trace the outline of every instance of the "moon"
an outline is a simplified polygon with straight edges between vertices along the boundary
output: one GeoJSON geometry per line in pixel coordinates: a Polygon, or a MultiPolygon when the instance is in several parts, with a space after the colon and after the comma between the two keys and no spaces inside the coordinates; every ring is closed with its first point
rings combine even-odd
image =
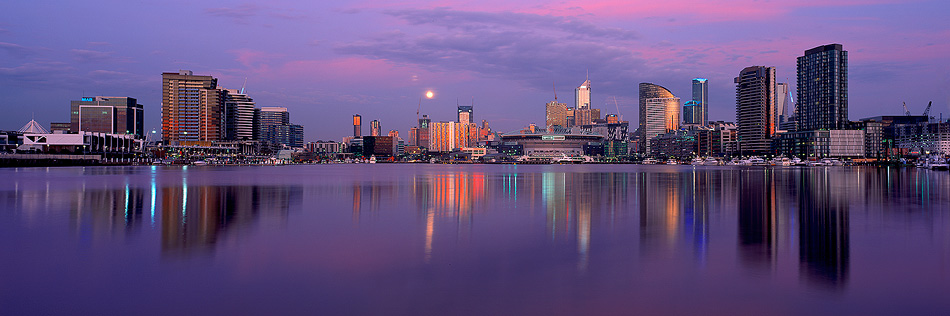
{"type": "Polygon", "coordinates": [[[433,91],[429,90],[431,91],[426,91],[425,96],[427,97],[425,98],[431,99],[435,96],[434,95],[433,91]]]}

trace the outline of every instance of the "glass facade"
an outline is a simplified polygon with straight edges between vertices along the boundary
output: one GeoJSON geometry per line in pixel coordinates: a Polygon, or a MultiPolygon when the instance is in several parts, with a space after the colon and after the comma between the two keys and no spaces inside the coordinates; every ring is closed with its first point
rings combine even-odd
{"type": "Polygon", "coordinates": [[[797,58],[797,77],[798,101],[796,109],[796,117],[799,131],[823,130],[846,129],[849,123],[848,114],[848,54],[840,44],[829,44],[805,51],[805,55],[797,58]]]}

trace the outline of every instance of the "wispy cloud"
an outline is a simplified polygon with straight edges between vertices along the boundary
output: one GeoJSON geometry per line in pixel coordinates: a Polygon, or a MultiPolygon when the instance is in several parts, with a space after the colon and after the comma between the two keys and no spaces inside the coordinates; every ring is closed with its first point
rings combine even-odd
{"type": "Polygon", "coordinates": [[[260,16],[264,16],[272,18],[287,20],[297,20],[306,18],[306,15],[298,14],[291,10],[278,10],[271,8],[249,3],[245,3],[234,7],[225,7],[205,8],[204,13],[211,16],[230,19],[234,23],[246,25],[251,23],[254,18],[260,16]]]}
{"type": "Polygon", "coordinates": [[[77,62],[83,63],[100,62],[112,60],[114,53],[112,52],[105,52],[92,50],[80,49],[71,49],[70,52],[77,62]]]}
{"type": "Polygon", "coordinates": [[[411,33],[395,30],[376,34],[361,41],[337,45],[334,50],[339,53],[404,64],[412,64],[432,71],[445,72],[468,71],[486,76],[526,81],[538,87],[549,87],[552,79],[567,73],[583,73],[587,68],[592,72],[614,73],[625,77],[645,73],[644,59],[637,57],[629,47],[636,46],[639,37],[635,31],[615,28],[600,27],[590,23],[559,17],[514,13],[468,12],[439,8],[432,10],[412,10],[390,11],[385,13],[416,27],[435,27],[442,30],[431,32],[411,33]]]}
{"type": "Polygon", "coordinates": [[[24,57],[35,54],[36,52],[35,50],[18,44],[4,42],[0,42],[0,50],[5,52],[16,57],[24,57]]]}

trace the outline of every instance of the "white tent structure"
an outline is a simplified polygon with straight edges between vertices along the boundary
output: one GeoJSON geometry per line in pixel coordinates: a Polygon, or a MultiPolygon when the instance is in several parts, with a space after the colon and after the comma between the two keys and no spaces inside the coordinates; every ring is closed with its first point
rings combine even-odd
{"type": "Polygon", "coordinates": [[[36,134],[49,134],[50,132],[46,129],[42,127],[39,123],[34,120],[32,120],[29,122],[20,129],[18,131],[25,134],[27,133],[36,134]]]}

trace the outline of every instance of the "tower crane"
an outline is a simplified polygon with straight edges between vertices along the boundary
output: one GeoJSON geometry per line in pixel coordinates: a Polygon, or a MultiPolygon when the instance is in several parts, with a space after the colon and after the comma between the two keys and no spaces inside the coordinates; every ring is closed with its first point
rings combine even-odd
{"type": "Polygon", "coordinates": [[[930,109],[931,111],[932,102],[931,100],[928,104],[928,105],[922,115],[925,116],[929,117],[930,109]]]}
{"type": "Polygon", "coordinates": [[[906,102],[903,102],[903,106],[904,110],[906,116],[910,116],[911,114],[906,105],[906,102]]]}

